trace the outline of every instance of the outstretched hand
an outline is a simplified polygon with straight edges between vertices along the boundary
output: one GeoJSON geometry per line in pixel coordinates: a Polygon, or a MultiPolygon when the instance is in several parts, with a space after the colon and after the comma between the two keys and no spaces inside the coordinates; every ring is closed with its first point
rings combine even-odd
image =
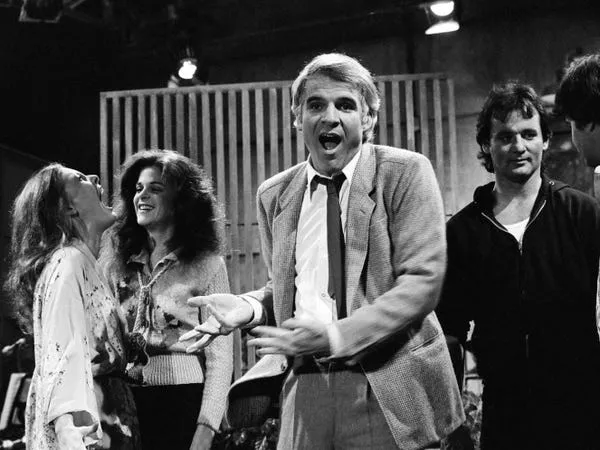
{"type": "Polygon", "coordinates": [[[253,308],[247,301],[240,297],[232,294],[213,294],[206,296],[199,296],[188,299],[188,304],[199,307],[205,306],[206,310],[209,315],[208,319],[187,333],[180,337],[179,341],[184,341],[197,338],[196,342],[189,346],[186,351],[189,353],[193,353],[209,345],[217,336],[230,334],[234,330],[247,324],[252,320],[254,312],[253,308]]]}
{"type": "Polygon", "coordinates": [[[258,355],[273,354],[281,354],[289,356],[328,354],[330,353],[330,343],[326,324],[316,320],[292,318],[284,322],[281,327],[259,326],[252,330],[253,334],[258,335],[258,337],[248,341],[248,345],[259,347],[257,351],[258,355]]]}

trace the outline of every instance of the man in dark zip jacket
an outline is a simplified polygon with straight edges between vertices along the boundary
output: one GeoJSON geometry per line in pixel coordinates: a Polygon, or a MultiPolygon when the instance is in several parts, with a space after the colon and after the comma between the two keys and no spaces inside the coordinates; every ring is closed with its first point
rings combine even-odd
{"type": "Polygon", "coordinates": [[[562,183],[548,179],[542,174],[541,163],[550,135],[546,114],[537,94],[531,87],[516,82],[492,88],[478,119],[477,141],[481,148],[478,156],[487,170],[494,174],[495,181],[476,189],[473,202],[450,219],[447,225],[448,267],[444,288],[437,313],[450,345],[456,341],[465,346],[470,322],[474,322],[472,344],[478,371],[484,382],[482,437],[482,449],[545,449],[600,449],[600,344],[596,331],[595,308],[600,242],[600,209],[595,199],[562,183]]]}

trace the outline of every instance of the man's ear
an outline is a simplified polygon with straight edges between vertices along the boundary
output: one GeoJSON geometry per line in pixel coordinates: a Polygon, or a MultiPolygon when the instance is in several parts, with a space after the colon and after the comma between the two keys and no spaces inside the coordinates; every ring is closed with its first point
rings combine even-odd
{"type": "Polygon", "coordinates": [[[362,129],[363,133],[365,131],[373,128],[373,123],[374,117],[369,114],[365,114],[362,119],[362,129]]]}
{"type": "Polygon", "coordinates": [[[488,144],[483,144],[485,145],[481,145],[481,148],[482,152],[486,154],[490,154],[490,145],[488,144]]]}
{"type": "Polygon", "coordinates": [[[543,144],[543,149],[544,151],[548,149],[549,145],[549,140],[546,140],[543,144]]]}

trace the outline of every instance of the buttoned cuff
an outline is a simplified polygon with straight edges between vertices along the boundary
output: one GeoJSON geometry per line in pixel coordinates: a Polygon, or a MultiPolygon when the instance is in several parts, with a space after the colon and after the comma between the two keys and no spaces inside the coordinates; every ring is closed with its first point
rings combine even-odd
{"type": "Polygon", "coordinates": [[[264,320],[263,313],[263,307],[262,303],[249,295],[242,294],[238,296],[250,304],[253,309],[253,317],[251,321],[242,327],[244,329],[252,328],[257,326],[263,324],[264,320]]]}

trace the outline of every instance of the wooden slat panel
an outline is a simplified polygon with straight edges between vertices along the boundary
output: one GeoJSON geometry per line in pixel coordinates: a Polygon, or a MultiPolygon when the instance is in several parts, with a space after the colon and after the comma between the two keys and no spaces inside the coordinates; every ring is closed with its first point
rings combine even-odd
{"type": "Polygon", "coordinates": [[[252,154],[250,128],[250,107],[249,94],[248,90],[242,90],[242,120],[243,178],[243,212],[244,216],[243,245],[242,247],[245,255],[244,261],[245,285],[243,289],[245,291],[253,290],[254,285],[254,277],[252,252],[253,235],[252,224],[254,216],[253,206],[252,179],[252,154]]]}
{"type": "Polygon", "coordinates": [[[223,100],[221,91],[220,92],[215,93],[215,120],[216,152],[217,182],[217,193],[222,203],[225,204],[227,200],[225,188],[225,162],[224,149],[223,100]]]}
{"type": "Polygon", "coordinates": [[[140,95],[137,98],[137,106],[138,104],[137,113],[137,124],[138,128],[137,133],[137,142],[136,151],[147,148],[146,135],[146,100],[144,96],[140,95]]]}
{"type": "Polygon", "coordinates": [[[393,122],[392,126],[393,132],[393,146],[398,147],[402,147],[401,140],[401,120],[400,101],[399,82],[391,82],[392,90],[392,112],[393,122]]]}
{"type": "MultiPolygon", "coordinates": [[[[188,131],[189,135],[188,142],[188,153],[191,160],[199,164],[198,155],[198,122],[197,101],[195,92],[188,94],[188,131]]],[[[185,143],[181,145],[184,149],[186,147],[185,143]]],[[[207,171],[209,178],[210,176],[210,171],[207,171]]]]}
{"type": "Polygon", "coordinates": [[[112,192],[113,182],[109,178],[109,173],[108,158],[109,154],[108,141],[108,123],[107,102],[107,98],[101,93],[100,100],[100,170],[101,182],[104,188],[102,199],[107,205],[112,197],[112,192]]]}
{"type": "Polygon", "coordinates": [[[425,156],[429,158],[429,117],[428,110],[427,91],[427,87],[426,80],[419,80],[418,84],[419,88],[419,110],[420,132],[421,153],[425,156]]]}
{"type": "Polygon", "coordinates": [[[172,134],[172,124],[171,101],[171,97],[168,93],[163,96],[163,149],[173,149],[172,134]]]}
{"type": "Polygon", "coordinates": [[[413,81],[407,80],[409,81],[405,81],[405,97],[406,119],[407,147],[410,151],[415,151],[415,135],[414,112],[414,104],[413,85],[413,81]]]}
{"type": "Polygon", "coordinates": [[[201,97],[202,111],[202,142],[203,166],[209,177],[212,177],[212,165],[211,148],[210,109],[209,95],[207,92],[203,92],[201,97]]]}
{"type": "Polygon", "coordinates": [[[257,178],[256,188],[265,180],[266,167],[265,166],[265,152],[264,117],[263,96],[263,92],[260,88],[255,91],[255,121],[256,143],[256,156],[257,178]]]}
{"type": "Polygon", "coordinates": [[[127,159],[132,155],[133,141],[133,120],[132,101],[132,97],[125,97],[124,121],[125,119],[124,125],[125,153],[125,159],[127,159]]]}
{"type": "Polygon", "coordinates": [[[435,166],[437,178],[442,190],[446,188],[445,184],[444,167],[443,138],[442,104],[440,84],[440,80],[433,80],[433,93],[434,115],[435,141],[435,153],[436,157],[435,166]]]}
{"type": "MultiPolygon", "coordinates": [[[[228,126],[229,180],[228,217],[231,224],[230,230],[231,238],[231,251],[230,278],[232,291],[235,293],[241,292],[240,267],[239,232],[238,228],[239,220],[239,210],[238,199],[239,193],[238,186],[237,127],[236,92],[231,90],[228,94],[228,126]]],[[[241,335],[237,332],[234,336],[234,378],[241,376],[242,366],[241,335]]]]}
{"type": "Polygon", "coordinates": [[[118,172],[121,162],[121,116],[120,99],[114,99],[112,102],[112,168],[111,172],[114,183],[115,180],[115,176],[118,172]]]}
{"type": "Polygon", "coordinates": [[[152,149],[156,149],[159,147],[158,140],[158,135],[159,129],[158,122],[159,124],[158,115],[158,108],[157,99],[156,95],[152,95],[150,99],[150,114],[151,124],[150,122],[151,127],[150,131],[151,135],[151,142],[150,144],[152,149]]]}
{"type": "Polygon", "coordinates": [[[279,171],[279,159],[278,126],[277,99],[277,92],[275,88],[271,88],[269,91],[269,124],[270,146],[270,168],[269,175],[273,175],[279,171]]]}
{"type": "MultiPolygon", "coordinates": [[[[186,155],[185,136],[185,120],[184,101],[183,94],[179,93],[175,95],[176,105],[176,124],[175,149],[181,153],[186,155]]],[[[188,152],[186,156],[190,156],[188,152]]]]}
{"type": "Polygon", "coordinates": [[[454,85],[453,80],[449,79],[447,81],[448,97],[448,131],[449,135],[450,185],[450,198],[446,206],[447,208],[446,212],[453,214],[457,212],[458,176],[458,157],[456,127],[455,99],[454,90],[454,85]]]}
{"type": "Polygon", "coordinates": [[[387,145],[387,114],[386,91],[386,83],[382,81],[383,82],[378,82],[378,88],[380,93],[381,99],[381,104],[379,113],[378,117],[379,131],[378,138],[378,142],[383,145],[387,145]]]}
{"type": "Polygon", "coordinates": [[[290,107],[290,90],[284,87],[281,91],[281,96],[282,100],[281,103],[282,109],[281,114],[283,141],[283,159],[284,169],[291,167],[292,163],[291,132],[290,107]]]}

